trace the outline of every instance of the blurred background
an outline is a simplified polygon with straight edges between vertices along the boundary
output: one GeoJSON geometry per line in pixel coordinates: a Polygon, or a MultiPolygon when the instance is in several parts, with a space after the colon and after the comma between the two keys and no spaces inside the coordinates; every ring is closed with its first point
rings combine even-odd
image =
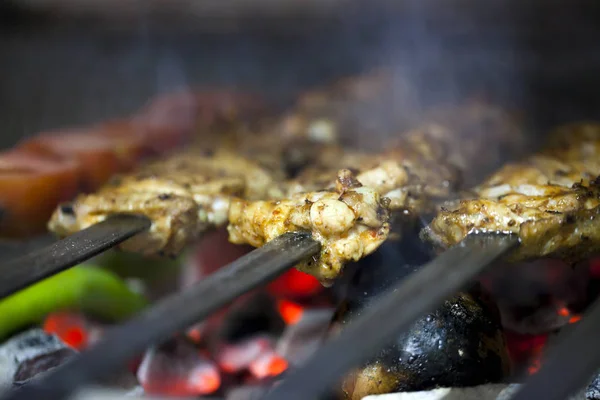
{"type": "Polygon", "coordinates": [[[419,103],[449,99],[464,91],[482,91],[521,109],[542,126],[572,119],[597,117],[600,84],[600,10],[595,1],[512,0],[502,1],[442,0],[130,0],[4,0],[0,7],[0,147],[10,146],[22,137],[42,130],[81,125],[125,115],[137,109],[155,94],[184,87],[225,86],[257,88],[283,105],[301,88],[380,65],[391,65],[415,84],[419,103]]]}

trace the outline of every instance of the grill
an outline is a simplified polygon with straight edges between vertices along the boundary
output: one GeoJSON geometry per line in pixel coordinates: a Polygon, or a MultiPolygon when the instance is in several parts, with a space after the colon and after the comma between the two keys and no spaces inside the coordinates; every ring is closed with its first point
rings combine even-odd
{"type": "MultiPolygon", "coordinates": [[[[154,21],[132,34],[124,23],[107,32],[100,21],[83,30],[81,16],[60,26],[45,20],[42,28],[22,25],[32,17],[15,13],[3,30],[1,45],[8,57],[0,102],[7,132],[15,133],[1,138],[6,146],[14,144],[24,130],[31,133],[64,125],[83,124],[128,112],[156,91],[170,91],[205,78],[213,85],[242,82],[270,88],[269,97],[284,98],[306,84],[366,68],[392,55],[392,64],[410,65],[409,73],[422,91],[419,102],[448,100],[482,86],[507,103],[517,104],[533,119],[532,135],[558,123],[575,119],[597,118],[597,100],[600,33],[594,25],[597,15],[587,2],[564,4],[490,5],[489,10],[458,3],[447,9],[409,3],[398,10],[388,4],[351,10],[343,17],[327,15],[317,23],[291,30],[288,36],[271,35],[282,27],[264,22],[244,28],[242,33],[200,32],[154,21]],[[157,72],[138,73],[134,68],[149,60],[151,64],[165,63],[157,72]],[[192,54],[200,51],[214,55],[218,67],[204,63],[192,54]],[[37,57],[48,57],[48,63],[35,79],[24,79],[37,69],[37,57]],[[44,88],[39,105],[28,103],[40,89],[44,88]],[[129,97],[117,94],[123,85],[131,90],[129,97]],[[293,64],[307,66],[306,59],[318,60],[306,69],[293,64]],[[246,65],[241,72],[230,67],[234,64],[246,65]],[[59,92],[65,102],[53,102],[59,92]],[[435,75],[442,78],[431,84],[435,75]],[[74,76],[69,83],[64,76],[74,76]]],[[[303,233],[289,233],[243,256],[185,290],[162,299],[126,323],[110,331],[97,344],[38,381],[6,393],[5,399],[65,398],[81,387],[105,376],[151,346],[161,342],[203,320],[241,296],[272,281],[300,261],[319,253],[319,244],[303,233]]],[[[485,273],[492,274],[500,267],[495,263],[518,246],[518,238],[510,235],[471,234],[465,240],[423,265],[383,293],[335,338],[327,342],[301,367],[290,372],[262,398],[270,400],[322,398],[347,371],[368,359],[413,323],[485,273]]],[[[74,266],[150,228],[146,218],[117,216],[62,240],[40,245],[1,264],[0,296],[4,298],[43,279],[74,266]]],[[[600,304],[589,305],[580,322],[564,330],[538,373],[527,379],[512,399],[564,399],[586,385],[600,366],[600,346],[594,339],[600,324],[600,304]]],[[[23,243],[11,244],[14,254],[25,252],[23,243]]]]}

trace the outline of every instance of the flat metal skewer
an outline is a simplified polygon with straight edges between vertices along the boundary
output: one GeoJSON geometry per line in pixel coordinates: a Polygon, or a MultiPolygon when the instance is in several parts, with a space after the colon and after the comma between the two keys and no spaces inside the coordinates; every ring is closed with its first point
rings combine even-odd
{"type": "Polygon", "coordinates": [[[395,334],[407,328],[417,319],[432,310],[450,296],[459,290],[487,266],[518,244],[518,237],[496,234],[490,235],[478,234],[468,236],[459,244],[451,248],[407,278],[394,288],[377,299],[355,320],[342,331],[339,336],[323,346],[315,356],[276,387],[266,396],[264,400],[297,400],[316,399],[334,385],[343,374],[374,354],[392,340],[395,334]]]}
{"type": "Polygon", "coordinates": [[[579,322],[564,333],[555,348],[551,349],[548,357],[542,365],[540,371],[526,381],[523,387],[513,396],[512,400],[528,400],[533,399],[556,400],[564,400],[589,383],[593,375],[600,367],[600,347],[598,343],[598,336],[600,332],[600,300],[596,300],[579,322]]]}
{"type": "Polygon", "coordinates": [[[66,397],[80,385],[104,377],[152,345],[163,341],[173,334],[203,319],[244,293],[274,278],[304,259],[314,255],[320,250],[320,244],[304,233],[287,233],[222,268],[197,284],[180,293],[171,296],[153,306],[129,322],[110,331],[103,340],[70,362],[58,368],[39,382],[30,384],[10,393],[2,399],[9,400],[40,399],[58,399],[66,397]]]}
{"type": "Polygon", "coordinates": [[[24,256],[13,259],[0,265],[0,299],[12,294],[19,290],[45,278],[74,266],[116,245],[149,228],[151,223],[146,217],[131,215],[117,215],[38,250],[33,251],[24,256]]]}

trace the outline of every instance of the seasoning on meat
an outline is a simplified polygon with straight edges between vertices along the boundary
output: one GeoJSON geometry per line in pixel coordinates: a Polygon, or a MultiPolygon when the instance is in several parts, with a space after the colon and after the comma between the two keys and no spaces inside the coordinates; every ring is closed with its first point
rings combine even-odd
{"type": "Polygon", "coordinates": [[[376,250],[386,239],[389,233],[389,200],[381,196],[371,188],[363,186],[355,178],[349,170],[340,170],[335,189],[296,194],[287,199],[275,201],[258,201],[252,202],[241,199],[233,199],[230,207],[228,228],[230,241],[239,244],[248,244],[258,247],[286,232],[301,231],[309,232],[322,246],[320,254],[300,264],[297,268],[317,277],[323,284],[327,285],[340,274],[345,263],[358,260],[376,250]]]}
{"type": "Polygon", "coordinates": [[[146,216],[153,222],[149,231],[123,243],[124,249],[149,255],[160,253],[175,255],[191,240],[209,228],[226,222],[231,196],[241,196],[248,199],[275,198],[281,195],[276,182],[265,169],[250,160],[226,151],[206,156],[187,153],[148,165],[137,173],[115,179],[96,193],[77,197],[70,207],[75,213],[65,213],[62,206],[56,210],[49,224],[51,230],[63,237],[102,221],[110,215],[122,213],[134,213],[146,216]]]}
{"type": "Polygon", "coordinates": [[[524,161],[506,165],[473,190],[477,198],[460,201],[456,206],[442,210],[423,233],[424,237],[444,247],[458,243],[471,231],[497,231],[518,234],[522,243],[512,256],[514,260],[550,256],[575,261],[600,250],[600,159],[598,151],[600,147],[600,124],[576,124],[557,129],[546,149],[524,161]]]}

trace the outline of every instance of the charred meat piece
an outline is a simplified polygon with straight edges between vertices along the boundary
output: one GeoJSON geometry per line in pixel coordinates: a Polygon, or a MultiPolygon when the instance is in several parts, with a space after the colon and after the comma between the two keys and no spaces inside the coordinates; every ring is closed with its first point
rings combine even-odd
{"type": "Polygon", "coordinates": [[[55,212],[49,224],[49,229],[62,236],[68,235],[99,222],[111,215],[122,213],[134,213],[147,216],[152,222],[151,230],[123,243],[122,248],[148,255],[159,253],[173,255],[180,251],[188,242],[210,227],[223,224],[226,220],[231,196],[239,196],[249,199],[275,198],[281,195],[277,184],[268,171],[252,161],[231,153],[224,151],[207,156],[189,153],[183,154],[148,165],[135,174],[117,178],[96,193],[77,197],[69,206],[60,206],[55,212]]]}
{"type": "Polygon", "coordinates": [[[550,256],[571,261],[576,261],[600,250],[600,162],[600,157],[596,151],[600,146],[600,124],[579,124],[559,129],[555,134],[549,147],[537,154],[521,162],[508,164],[490,177],[473,190],[476,198],[462,201],[453,207],[442,210],[423,233],[424,237],[444,247],[456,244],[472,231],[498,231],[518,234],[522,244],[511,256],[513,260],[530,259],[545,256],[550,256]]]}
{"type": "Polygon", "coordinates": [[[358,260],[376,250],[385,241],[389,232],[388,213],[389,200],[380,196],[376,190],[361,185],[349,170],[343,170],[339,173],[335,189],[297,194],[285,199],[274,201],[258,201],[252,202],[240,199],[233,199],[229,211],[229,238],[232,243],[247,244],[258,247],[286,232],[301,231],[310,232],[315,239],[323,246],[319,255],[297,266],[301,270],[314,275],[324,284],[328,284],[340,274],[345,263],[358,260]]]}

